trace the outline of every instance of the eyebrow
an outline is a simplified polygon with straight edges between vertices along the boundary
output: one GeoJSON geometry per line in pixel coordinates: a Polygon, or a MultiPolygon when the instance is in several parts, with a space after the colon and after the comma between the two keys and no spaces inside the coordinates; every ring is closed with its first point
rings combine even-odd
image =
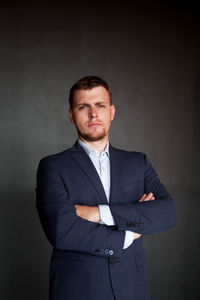
{"type": "MultiPolygon", "coordinates": [[[[85,106],[89,106],[92,104],[88,103],[83,103],[85,102],[81,103],[80,103],[74,106],[76,107],[84,105],[85,106]]],[[[99,101],[99,102],[94,103],[95,105],[102,104],[110,104],[108,103],[103,101],[99,101]]]]}

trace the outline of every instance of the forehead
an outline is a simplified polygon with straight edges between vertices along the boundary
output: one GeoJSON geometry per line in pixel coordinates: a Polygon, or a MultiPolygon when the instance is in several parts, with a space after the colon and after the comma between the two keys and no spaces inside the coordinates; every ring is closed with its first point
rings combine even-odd
{"type": "Polygon", "coordinates": [[[86,103],[101,102],[101,101],[110,103],[110,99],[108,91],[102,86],[98,86],[91,89],[83,90],[78,90],[74,92],[74,98],[73,96],[74,101],[73,101],[75,105],[76,105],[83,102],[86,103]]]}

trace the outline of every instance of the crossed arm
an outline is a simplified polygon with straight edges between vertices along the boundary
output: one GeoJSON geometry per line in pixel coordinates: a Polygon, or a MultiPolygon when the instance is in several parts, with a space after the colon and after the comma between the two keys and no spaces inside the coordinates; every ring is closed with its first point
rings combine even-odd
{"type": "MultiPolygon", "coordinates": [[[[76,205],[74,205],[75,207],[77,216],[78,216],[88,221],[92,222],[99,223],[101,219],[100,214],[99,207],[97,206],[76,205]]],[[[144,194],[142,196],[139,201],[139,202],[143,202],[148,201],[155,200],[155,198],[153,195],[153,193],[148,193],[148,195],[144,194]]],[[[143,235],[135,232],[133,232],[134,236],[134,240],[135,240],[141,237],[143,235]]]]}
{"type": "Polygon", "coordinates": [[[134,239],[138,238],[142,235],[157,233],[168,229],[174,226],[176,218],[176,212],[174,200],[168,193],[157,177],[154,170],[147,160],[146,165],[144,181],[144,188],[145,194],[141,197],[139,201],[127,203],[120,201],[117,203],[109,203],[109,208],[117,226],[107,226],[99,224],[100,218],[99,210],[97,206],[90,207],[86,206],[72,204],[67,193],[59,172],[54,164],[49,158],[41,159],[38,169],[37,175],[36,204],[39,215],[45,234],[52,245],[56,248],[62,250],[74,250],[88,253],[100,256],[109,256],[109,254],[100,252],[103,249],[111,249],[112,255],[119,258],[122,254],[126,230],[136,233],[134,239]]]}

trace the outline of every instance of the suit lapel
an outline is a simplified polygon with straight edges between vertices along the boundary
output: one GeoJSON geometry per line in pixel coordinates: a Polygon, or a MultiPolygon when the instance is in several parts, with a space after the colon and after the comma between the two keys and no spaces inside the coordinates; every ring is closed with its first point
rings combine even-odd
{"type": "Polygon", "coordinates": [[[110,200],[110,203],[116,203],[119,201],[120,191],[120,185],[122,170],[122,159],[119,151],[110,145],[109,149],[110,157],[111,178],[110,200]]]}
{"type": "Polygon", "coordinates": [[[88,155],[83,148],[79,145],[78,141],[76,141],[76,142],[73,147],[72,147],[70,152],[72,157],[81,168],[92,183],[100,199],[100,202],[103,204],[108,204],[108,203],[104,189],[102,183],[96,170],[91,160],[88,155]]]}

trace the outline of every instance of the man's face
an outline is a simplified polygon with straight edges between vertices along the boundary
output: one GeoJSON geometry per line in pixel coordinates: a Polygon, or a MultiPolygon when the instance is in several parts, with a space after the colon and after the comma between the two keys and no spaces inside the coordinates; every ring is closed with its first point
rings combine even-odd
{"type": "Polygon", "coordinates": [[[79,90],[75,91],[73,101],[73,108],[69,110],[69,115],[71,122],[75,124],[79,137],[87,141],[97,141],[102,140],[108,138],[109,130],[112,120],[114,119],[115,111],[114,105],[110,105],[110,100],[108,91],[102,86],[92,88],[91,90],[79,90]]]}

